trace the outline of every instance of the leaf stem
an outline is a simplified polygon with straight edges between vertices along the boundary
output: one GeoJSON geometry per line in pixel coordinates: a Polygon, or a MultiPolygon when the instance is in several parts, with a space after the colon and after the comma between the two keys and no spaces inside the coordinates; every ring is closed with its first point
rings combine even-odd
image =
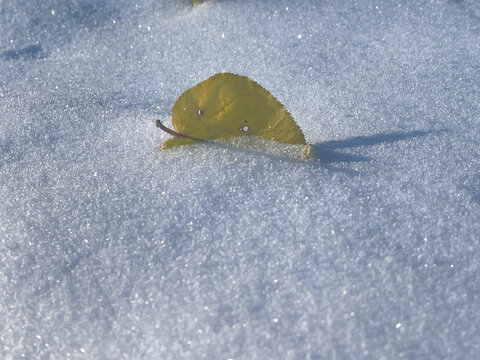
{"type": "Polygon", "coordinates": [[[156,122],[156,126],[162,130],[176,137],[183,138],[187,138],[199,141],[204,141],[204,140],[192,137],[185,134],[180,133],[173,130],[163,125],[159,119],[157,119],[156,122]]]}

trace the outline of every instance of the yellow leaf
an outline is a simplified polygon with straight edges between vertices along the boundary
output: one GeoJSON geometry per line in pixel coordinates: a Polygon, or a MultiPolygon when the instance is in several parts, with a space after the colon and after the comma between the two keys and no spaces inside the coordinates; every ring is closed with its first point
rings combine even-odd
{"type": "Polygon", "coordinates": [[[288,144],[305,145],[305,158],[309,155],[311,146],[306,143],[303,133],[292,117],[282,104],[271,94],[257,83],[247,77],[229,73],[219,73],[203,81],[183,93],[176,101],[172,110],[172,121],[175,131],[166,128],[158,120],[156,125],[175,136],[162,144],[162,149],[167,149],[175,146],[217,139],[228,139],[246,136],[254,136],[288,144]]]}

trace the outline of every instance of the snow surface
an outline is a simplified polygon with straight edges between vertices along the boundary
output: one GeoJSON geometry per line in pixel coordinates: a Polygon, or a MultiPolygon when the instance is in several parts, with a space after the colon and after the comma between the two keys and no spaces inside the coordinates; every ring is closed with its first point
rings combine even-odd
{"type": "Polygon", "coordinates": [[[0,359],[475,359],[480,352],[480,4],[475,0],[395,1],[348,0],[305,1],[208,1],[193,8],[189,1],[128,0],[0,0],[0,359]],[[221,70],[249,76],[273,93],[291,112],[318,155],[305,162],[245,149],[203,144],[161,152],[156,149],[169,135],[154,127],[157,117],[169,125],[172,104],[183,91],[221,70]]]}

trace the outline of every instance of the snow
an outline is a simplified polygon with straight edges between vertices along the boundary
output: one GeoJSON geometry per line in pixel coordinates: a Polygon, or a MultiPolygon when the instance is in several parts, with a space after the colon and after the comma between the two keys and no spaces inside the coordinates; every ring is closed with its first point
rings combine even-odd
{"type": "Polygon", "coordinates": [[[0,322],[0,359],[474,359],[480,351],[480,7],[476,0],[396,1],[207,1],[192,8],[190,1],[23,0],[0,2],[0,322]],[[305,162],[250,149],[204,144],[157,152],[158,146],[169,137],[154,126],[157,118],[169,126],[171,106],[184,90],[222,70],[249,76],[274,94],[286,106],[313,145],[316,157],[305,162]]]}

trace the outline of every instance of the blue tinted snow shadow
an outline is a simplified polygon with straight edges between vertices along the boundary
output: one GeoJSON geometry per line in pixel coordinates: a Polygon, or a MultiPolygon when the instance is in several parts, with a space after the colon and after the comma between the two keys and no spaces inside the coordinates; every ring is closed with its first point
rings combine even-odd
{"type": "Polygon", "coordinates": [[[367,156],[344,153],[336,150],[341,149],[370,146],[412,139],[425,136],[435,131],[428,131],[414,130],[416,131],[402,132],[380,133],[374,135],[353,137],[341,140],[336,140],[319,143],[313,145],[314,153],[316,158],[322,166],[330,170],[344,173],[353,176],[359,175],[357,171],[346,167],[332,166],[336,163],[345,163],[343,164],[362,162],[368,162],[373,159],[367,156]]]}
{"type": "Polygon", "coordinates": [[[29,45],[25,47],[18,49],[13,49],[7,50],[2,52],[2,57],[6,60],[27,60],[44,58],[46,57],[41,45],[37,44],[35,45],[29,45]]]}
{"type": "Polygon", "coordinates": [[[480,205],[480,177],[477,172],[472,175],[467,175],[460,179],[458,187],[459,190],[464,190],[470,195],[472,200],[476,203],[480,205]]]}
{"type": "Polygon", "coordinates": [[[328,141],[315,145],[325,149],[335,149],[374,145],[386,143],[390,143],[413,138],[421,137],[433,132],[434,131],[426,131],[414,130],[416,131],[404,132],[378,133],[378,134],[367,136],[361,136],[349,138],[341,140],[328,141]]]}

